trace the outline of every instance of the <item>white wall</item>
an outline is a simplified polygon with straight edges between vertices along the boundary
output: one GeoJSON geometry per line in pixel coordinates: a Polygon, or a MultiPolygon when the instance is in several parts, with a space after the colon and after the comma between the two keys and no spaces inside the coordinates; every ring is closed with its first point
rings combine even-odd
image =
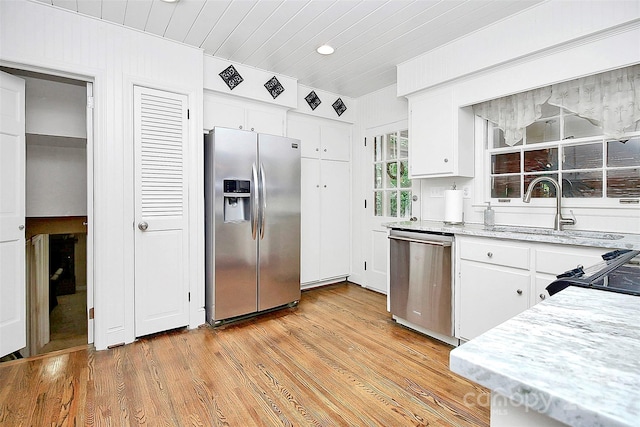
{"type": "Polygon", "coordinates": [[[26,217],[87,216],[87,181],[86,140],[34,135],[28,134],[26,138],[26,217]]]}
{"type": "MultiPolygon", "coordinates": [[[[398,68],[399,94],[423,94],[444,87],[452,87],[457,106],[467,106],[483,101],[629,65],[640,62],[640,2],[622,1],[603,2],[599,1],[570,2],[551,0],[462,39],[401,64],[398,68]]],[[[422,191],[422,219],[442,220],[444,212],[444,199],[431,190],[450,187],[454,181],[458,187],[467,186],[470,190],[470,198],[464,200],[465,222],[482,223],[483,202],[488,199],[484,151],[477,145],[474,153],[462,154],[475,156],[475,179],[448,178],[423,180],[422,191]]],[[[632,205],[623,205],[612,208],[586,208],[582,202],[572,200],[565,203],[566,208],[575,210],[578,229],[640,233],[640,208],[632,205]]],[[[513,203],[496,207],[496,223],[523,225],[550,227],[553,223],[554,207],[553,201],[549,200],[534,206],[513,203]]]]}
{"type": "MultiPolygon", "coordinates": [[[[405,95],[464,77],[484,72],[491,73],[496,67],[517,62],[522,58],[543,57],[556,52],[563,52],[569,43],[577,42],[587,46],[587,51],[593,48],[589,46],[601,37],[603,31],[625,31],[625,25],[634,25],[640,17],[640,3],[636,0],[549,0],[471,34],[398,65],[398,95],[405,95]]],[[[638,55],[638,39],[631,39],[629,44],[613,44],[600,55],[571,55],[552,69],[531,68],[528,74],[535,74],[539,79],[538,85],[546,85],[554,82],[591,74],[594,66],[603,70],[612,66],[606,64],[622,55],[638,55]]],[[[518,83],[523,76],[518,74],[509,74],[501,83],[506,86],[518,83]]],[[[527,75],[528,80],[536,77],[527,75]]]]}
{"type": "Polygon", "coordinates": [[[26,134],[35,134],[74,137],[86,139],[86,106],[87,92],[86,85],[78,85],[57,81],[53,81],[36,78],[19,76],[25,80],[26,88],[26,97],[25,101],[26,109],[26,134]]]}
{"type": "Polygon", "coordinates": [[[189,170],[189,229],[191,306],[190,326],[194,327],[204,322],[204,263],[202,133],[203,54],[200,50],[91,18],[82,16],[41,3],[21,1],[0,1],[0,60],[3,65],[94,81],[94,141],[88,148],[92,163],[92,208],[89,212],[89,251],[93,256],[92,278],[95,295],[91,295],[91,282],[88,290],[89,300],[95,299],[95,347],[101,350],[112,344],[131,342],[135,339],[134,320],[134,234],[132,226],[134,219],[132,116],[133,106],[133,84],[189,94],[191,116],[189,134],[191,149],[186,160],[189,170]]]}

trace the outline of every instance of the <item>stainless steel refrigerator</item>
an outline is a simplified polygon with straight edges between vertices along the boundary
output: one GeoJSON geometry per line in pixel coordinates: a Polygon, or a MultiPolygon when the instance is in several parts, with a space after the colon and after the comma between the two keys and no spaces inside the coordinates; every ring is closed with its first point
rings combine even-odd
{"type": "Polygon", "coordinates": [[[300,297],[300,142],[294,139],[227,128],[214,128],[205,138],[205,219],[206,289],[205,296],[207,321],[214,324],[230,319],[297,303],[300,297]]]}

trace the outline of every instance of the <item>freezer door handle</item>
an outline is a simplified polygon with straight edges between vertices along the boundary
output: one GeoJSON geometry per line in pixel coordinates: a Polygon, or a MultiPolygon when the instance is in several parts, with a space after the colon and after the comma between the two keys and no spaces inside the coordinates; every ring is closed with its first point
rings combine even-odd
{"type": "Polygon", "coordinates": [[[256,240],[257,235],[258,219],[258,208],[259,198],[256,191],[259,185],[258,182],[258,176],[255,162],[252,165],[252,187],[251,192],[252,196],[251,217],[251,221],[252,239],[256,240]]]}
{"type": "Polygon", "coordinates": [[[266,225],[266,210],[267,206],[266,199],[266,180],[264,166],[261,162],[260,167],[260,186],[259,184],[261,206],[260,233],[260,241],[264,238],[265,229],[266,225]]]}

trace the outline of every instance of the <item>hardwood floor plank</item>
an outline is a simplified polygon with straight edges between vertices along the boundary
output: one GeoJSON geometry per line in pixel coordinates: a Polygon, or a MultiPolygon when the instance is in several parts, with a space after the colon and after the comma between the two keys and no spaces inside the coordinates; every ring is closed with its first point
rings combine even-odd
{"type": "Polygon", "coordinates": [[[0,424],[4,426],[57,425],[123,426],[128,425],[207,426],[443,426],[464,427],[489,425],[489,409],[475,402],[488,402],[487,391],[450,372],[447,365],[451,347],[396,324],[386,310],[386,300],[384,296],[352,284],[345,283],[303,292],[299,306],[216,328],[204,326],[194,330],[178,330],[143,338],[129,345],[97,352],[89,348],[0,364],[0,424]]]}

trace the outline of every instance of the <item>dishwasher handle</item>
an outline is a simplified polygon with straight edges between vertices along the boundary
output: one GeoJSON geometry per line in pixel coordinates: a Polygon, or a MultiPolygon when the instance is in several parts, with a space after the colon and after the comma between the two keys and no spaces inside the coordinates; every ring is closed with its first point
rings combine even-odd
{"type": "Polygon", "coordinates": [[[445,247],[449,247],[453,244],[450,243],[452,242],[442,241],[420,240],[403,237],[393,236],[388,236],[389,239],[397,240],[430,245],[440,246],[445,247]]]}

